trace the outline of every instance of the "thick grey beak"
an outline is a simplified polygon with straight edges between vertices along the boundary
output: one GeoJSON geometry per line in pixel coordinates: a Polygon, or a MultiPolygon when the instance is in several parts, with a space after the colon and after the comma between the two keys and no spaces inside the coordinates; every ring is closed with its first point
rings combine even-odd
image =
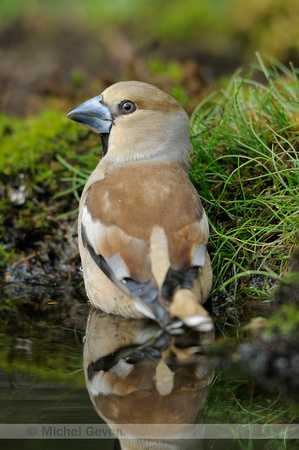
{"type": "Polygon", "coordinates": [[[104,96],[100,95],[90,99],[74,108],[65,116],[70,119],[82,124],[93,131],[98,134],[104,134],[109,133],[112,125],[113,121],[112,115],[109,108],[101,103],[104,96]]]}

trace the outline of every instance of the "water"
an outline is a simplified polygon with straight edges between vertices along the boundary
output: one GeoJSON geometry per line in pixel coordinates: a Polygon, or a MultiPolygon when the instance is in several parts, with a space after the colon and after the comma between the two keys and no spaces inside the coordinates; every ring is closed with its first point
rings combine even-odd
{"type": "MultiPolygon", "coordinates": [[[[219,432],[215,427],[215,438],[203,439],[194,424],[230,424],[235,431],[234,424],[298,424],[298,392],[290,392],[290,381],[273,377],[273,372],[269,371],[268,386],[265,371],[256,372],[247,361],[252,361],[255,342],[241,345],[235,341],[228,342],[213,333],[196,333],[188,330],[181,334],[169,335],[152,322],[144,320],[131,320],[107,315],[93,310],[89,313],[89,307],[76,302],[68,304],[60,323],[56,314],[51,313],[52,323],[43,318],[21,325],[19,335],[15,327],[10,329],[4,324],[2,337],[0,389],[1,411],[1,424],[39,424],[72,425],[77,429],[80,424],[95,426],[109,422],[111,430],[117,430],[121,423],[122,439],[97,439],[90,435],[85,439],[39,439],[5,440],[5,448],[82,449],[144,448],[191,449],[265,449],[298,448],[296,440],[270,439],[239,439],[237,430],[236,439],[219,439],[219,432]],[[155,437],[150,442],[144,437],[155,437]],[[152,424],[145,428],[140,424],[152,424]],[[154,424],[163,425],[157,429],[154,424]]],[[[264,350],[260,348],[257,356],[261,357],[264,350]]],[[[268,364],[266,352],[263,363],[268,364]]]]}

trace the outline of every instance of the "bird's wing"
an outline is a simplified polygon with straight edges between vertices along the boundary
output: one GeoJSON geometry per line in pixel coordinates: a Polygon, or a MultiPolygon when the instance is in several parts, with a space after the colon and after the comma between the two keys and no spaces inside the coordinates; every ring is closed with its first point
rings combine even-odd
{"type": "Polygon", "coordinates": [[[176,232],[168,232],[167,234],[170,264],[169,268],[166,274],[162,287],[162,295],[166,300],[170,300],[175,292],[178,288],[187,289],[192,289],[193,283],[198,275],[199,267],[204,267],[206,260],[206,246],[209,234],[209,228],[207,219],[204,212],[201,220],[188,225],[176,232]]]}
{"type": "Polygon", "coordinates": [[[197,221],[187,225],[179,230],[174,232],[169,231],[167,234],[170,262],[171,267],[175,270],[183,270],[189,267],[196,266],[204,266],[205,262],[205,250],[209,235],[209,227],[206,215],[205,215],[204,210],[201,219],[197,221]]]}
{"type": "Polygon", "coordinates": [[[93,220],[86,205],[84,205],[81,223],[81,237],[83,245],[87,249],[93,260],[109,279],[115,283],[119,288],[132,297],[140,297],[145,303],[149,303],[153,301],[157,298],[158,292],[157,286],[152,276],[151,270],[150,257],[148,253],[148,248],[147,241],[129,235],[116,225],[105,226],[100,220],[93,220]]]}
{"type": "MultiPolygon", "coordinates": [[[[152,273],[151,240],[155,226],[160,227],[164,232],[170,267],[164,285],[171,286],[168,291],[173,293],[174,285],[187,285],[191,288],[199,266],[205,266],[205,247],[208,240],[208,223],[196,191],[190,182],[186,173],[173,165],[160,163],[156,165],[150,164],[139,165],[137,171],[135,165],[119,168],[89,186],[81,206],[80,222],[82,241],[96,263],[107,276],[124,291],[133,297],[144,296],[144,301],[149,302],[158,294],[157,285],[152,273]]],[[[158,247],[163,244],[158,241],[158,247]]]]}

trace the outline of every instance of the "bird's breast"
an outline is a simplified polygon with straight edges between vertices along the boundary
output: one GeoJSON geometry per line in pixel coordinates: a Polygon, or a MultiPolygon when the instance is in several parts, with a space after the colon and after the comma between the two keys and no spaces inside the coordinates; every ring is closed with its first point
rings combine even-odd
{"type": "Polygon", "coordinates": [[[91,186],[87,197],[86,204],[93,220],[98,220],[106,226],[116,225],[129,235],[142,239],[149,239],[154,226],[162,227],[167,232],[175,232],[194,222],[200,221],[203,214],[201,203],[197,193],[186,173],[179,165],[171,164],[137,164],[129,164],[115,168],[106,174],[105,178],[96,182],[91,186]]]}

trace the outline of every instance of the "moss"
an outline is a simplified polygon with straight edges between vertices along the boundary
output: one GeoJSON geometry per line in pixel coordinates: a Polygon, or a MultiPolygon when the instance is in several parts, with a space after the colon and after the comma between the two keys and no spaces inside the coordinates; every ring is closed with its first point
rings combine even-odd
{"type": "MultiPolygon", "coordinates": [[[[244,320],[242,305],[249,299],[271,298],[271,290],[274,284],[284,273],[296,242],[299,227],[297,214],[299,193],[298,156],[296,145],[298,113],[297,102],[299,97],[297,71],[274,62],[271,69],[267,69],[260,58],[260,69],[266,78],[266,84],[255,82],[252,74],[240,79],[237,73],[222,89],[206,98],[196,109],[191,117],[192,141],[194,146],[193,165],[190,176],[201,197],[209,218],[211,227],[210,249],[215,280],[211,297],[214,316],[216,321],[222,329],[231,324],[237,324],[244,320]]],[[[22,120],[1,116],[0,123],[3,152],[0,159],[2,188],[3,195],[0,205],[0,212],[4,212],[0,226],[4,244],[1,250],[8,262],[42,248],[43,252],[39,256],[40,265],[49,242],[42,247],[40,243],[46,236],[54,237],[54,246],[60,247],[66,234],[61,225],[71,227],[76,218],[67,219],[76,210],[81,190],[96,163],[101,151],[98,137],[73,123],[63,119],[60,112],[46,111],[39,117],[22,120]],[[65,215],[62,221],[56,219],[65,215]],[[5,227],[10,231],[5,234],[5,227]]]]}
{"type": "MultiPolygon", "coordinates": [[[[58,202],[54,199],[65,187],[60,180],[63,174],[67,176],[67,173],[57,158],[58,154],[69,158],[73,163],[75,167],[80,167],[81,157],[89,153],[90,164],[95,164],[96,158],[94,154],[94,138],[88,139],[88,131],[78,129],[71,121],[63,120],[61,112],[45,111],[38,117],[22,119],[0,116],[0,138],[1,142],[0,167],[0,188],[2,193],[0,204],[0,231],[5,242],[9,242],[5,235],[5,228],[14,227],[20,228],[53,230],[53,219],[49,209],[58,202]]],[[[7,248],[8,255],[12,248],[7,248]]],[[[6,250],[2,247],[2,252],[6,250]]]]}

